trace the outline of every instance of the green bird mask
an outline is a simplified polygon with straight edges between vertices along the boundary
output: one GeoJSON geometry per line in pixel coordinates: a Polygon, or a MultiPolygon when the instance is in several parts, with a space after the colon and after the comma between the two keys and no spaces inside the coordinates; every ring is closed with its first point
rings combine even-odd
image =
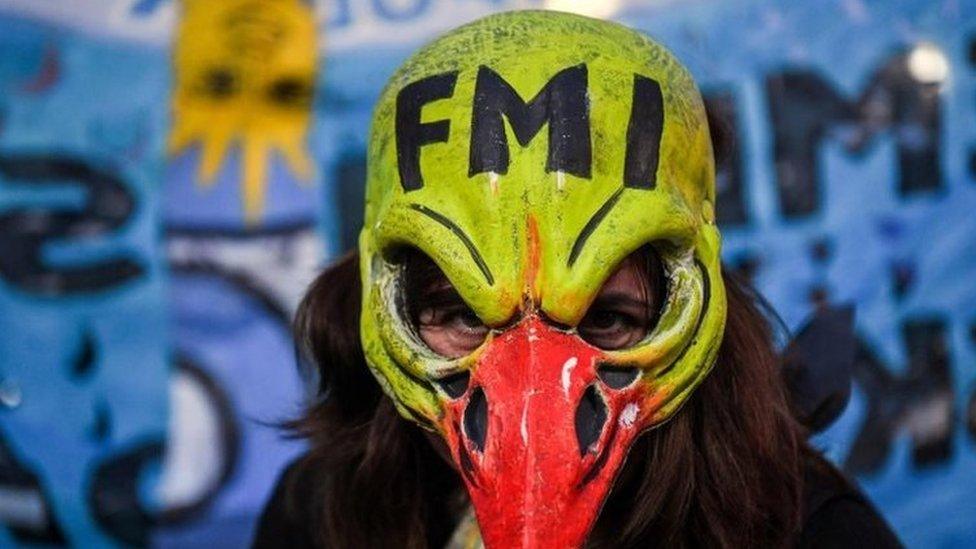
{"type": "Polygon", "coordinates": [[[493,15],[448,33],[414,54],[391,78],[376,107],[369,144],[365,224],[359,239],[363,288],[361,335],[368,364],[402,415],[444,436],[468,490],[487,547],[573,547],[583,545],[635,436],[673,416],[711,369],[722,338],[726,308],[719,258],[720,236],[714,217],[714,161],[702,99],[688,71],[661,45],[620,25],[557,12],[514,12],[493,15]],[[666,275],[666,299],[654,328],[635,346],[610,351],[583,342],[575,329],[607,278],[627,255],[649,243],[660,258],[666,275]],[[426,346],[404,312],[403,268],[396,256],[406,246],[429,255],[491,332],[477,350],[461,358],[443,358],[426,346]]]}

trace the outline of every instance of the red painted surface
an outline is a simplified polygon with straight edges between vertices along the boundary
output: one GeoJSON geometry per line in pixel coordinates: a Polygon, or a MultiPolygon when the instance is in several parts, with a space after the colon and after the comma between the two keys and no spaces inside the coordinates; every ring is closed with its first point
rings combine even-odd
{"type": "Polygon", "coordinates": [[[619,391],[603,385],[596,372],[603,354],[573,334],[558,330],[532,315],[491,341],[474,370],[466,394],[448,403],[444,426],[455,459],[464,476],[487,548],[556,548],[577,547],[583,545],[632,441],[653,411],[643,409],[649,403],[647,386],[639,381],[619,391]],[[575,429],[576,410],[588,386],[595,385],[603,397],[608,415],[597,441],[582,456],[575,429]],[[487,432],[483,452],[464,432],[464,412],[478,386],[486,393],[488,410],[487,432]]]}

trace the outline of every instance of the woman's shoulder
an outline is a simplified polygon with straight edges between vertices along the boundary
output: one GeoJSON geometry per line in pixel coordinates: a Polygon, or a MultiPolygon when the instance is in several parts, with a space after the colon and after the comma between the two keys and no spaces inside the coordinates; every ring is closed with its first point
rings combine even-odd
{"type": "Polygon", "coordinates": [[[313,469],[308,466],[306,457],[302,456],[293,461],[279,476],[259,519],[252,546],[261,549],[316,547],[316,535],[312,525],[321,523],[315,515],[315,510],[321,508],[315,503],[318,496],[316,488],[321,483],[313,476],[313,469]]]}
{"type": "Polygon", "coordinates": [[[899,548],[903,547],[885,520],[864,495],[842,473],[820,456],[812,456],[806,460],[804,475],[804,505],[803,522],[799,542],[800,548],[899,548]]]}

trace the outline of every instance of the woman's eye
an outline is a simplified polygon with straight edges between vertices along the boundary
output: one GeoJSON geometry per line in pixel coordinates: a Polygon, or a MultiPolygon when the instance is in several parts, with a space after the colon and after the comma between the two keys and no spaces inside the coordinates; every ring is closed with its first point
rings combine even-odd
{"type": "Polygon", "coordinates": [[[431,307],[422,310],[418,316],[419,332],[421,337],[430,348],[439,354],[450,358],[454,358],[466,355],[478,348],[487,336],[488,328],[472,310],[465,305],[453,305],[455,306],[431,307]]]}
{"type": "Polygon", "coordinates": [[[446,311],[441,314],[441,321],[437,323],[440,327],[457,331],[463,331],[481,333],[486,333],[488,329],[477,315],[466,307],[446,311]]]}
{"type": "Polygon", "coordinates": [[[656,254],[649,246],[645,246],[625,259],[605,282],[586,313],[577,326],[578,335],[593,346],[606,350],[617,350],[634,346],[647,337],[657,320],[657,316],[665,297],[666,285],[663,268],[656,254]]]}
{"type": "Polygon", "coordinates": [[[458,322],[460,322],[466,329],[482,331],[481,330],[487,331],[487,328],[475,313],[466,307],[464,311],[457,313],[456,317],[458,322]]]}
{"type": "Polygon", "coordinates": [[[488,334],[489,329],[461,296],[434,261],[417,249],[408,248],[400,251],[398,260],[402,267],[402,282],[407,314],[421,340],[435,353],[448,358],[458,358],[469,354],[481,346],[488,334]]]}
{"type": "Polygon", "coordinates": [[[592,315],[589,320],[587,328],[594,330],[601,330],[605,331],[620,328],[630,320],[630,319],[621,314],[610,311],[599,311],[592,315]]]}
{"type": "Polygon", "coordinates": [[[422,310],[418,316],[418,320],[421,327],[451,328],[474,330],[487,330],[480,318],[468,307],[461,305],[462,306],[430,307],[422,310]]]}
{"type": "Polygon", "coordinates": [[[589,311],[577,328],[579,334],[584,340],[597,347],[608,350],[614,350],[631,346],[639,341],[646,335],[648,330],[647,321],[630,313],[623,311],[598,309],[589,311]]]}

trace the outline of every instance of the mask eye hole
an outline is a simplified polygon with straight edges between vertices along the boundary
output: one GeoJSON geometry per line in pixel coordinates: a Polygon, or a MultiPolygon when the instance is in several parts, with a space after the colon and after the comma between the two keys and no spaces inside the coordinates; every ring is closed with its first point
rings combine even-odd
{"type": "Polygon", "coordinates": [[[468,355],[480,346],[490,330],[462,298],[446,276],[428,256],[413,248],[399,251],[396,261],[402,265],[402,283],[405,314],[419,337],[432,351],[446,358],[458,358],[468,355]]]}
{"type": "Polygon", "coordinates": [[[613,274],[608,278],[577,328],[580,337],[592,345],[605,350],[617,350],[631,347],[644,339],[654,327],[662,309],[666,293],[666,279],[660,258],[650,245],[646,245],[624,259],[613,274]]]}
{"type": "Polygon", "coordinates": [[[465,433],[476,449],[482,453],[484,450],[488,424],[488,403],[483,389],[479,387],[474,390],[464,413],[464,429],[465,433]]]}
{"type": "Polygon", "coordinates": [[[634,367],[624,367],[609,365],[601,365],[598,369],[598,375],[603,382],[609,387],[613,389],[622,389],[632,384],[637,378],[640,372],[638,368],[634,367]]]}
{"type": "Polygon", "coordinates": [[[607,419],[607,407],[595,386],[591,385],[585,391],[582,398],[577,407],[575,418],[575,427],[580,453],[584,457],[599,439],[607,419]]]}
{"type": "Polygon", "coordinates": [[[467,390],[470,383],[470,372],[463,371],[458,373],[450,375],[437,381],[440,386],[449,397],[453,399],[460,398],[467,390]]]}

